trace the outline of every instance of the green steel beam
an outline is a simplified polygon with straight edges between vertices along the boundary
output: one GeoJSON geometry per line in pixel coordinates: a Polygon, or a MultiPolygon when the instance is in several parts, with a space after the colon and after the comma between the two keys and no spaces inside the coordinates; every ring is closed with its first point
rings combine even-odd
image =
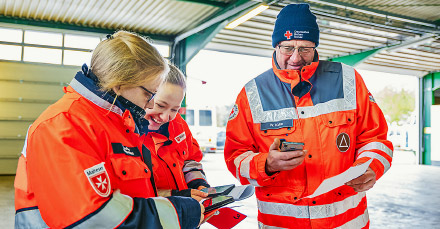
{"type": "Polygon", "coordinates": [[[437,73],[432,73],[428,74],[423,77],[423,97],[419,99],[422,104],[423,102],[423,119],[424,117],[423,126],[423,140],[422,144],[423,148],[422,157],[422,164],[431,165],[431,151],[432,153],[431,144],[431,136],[430,131],[428,131],[431,127],[431,107],[434,103],[434,90],[440,87],[440,72],[435,72],[437,73]]]}
{"type": "Polygon", "coordinates": [[[223,8],[229,5],[225,2],[221,2],[213,0],[178,0],[178,1],[194,3],[200,3],[198,4],[208,5],[210,6],[223,8]]]}
{"type": "Polygon", "coordinates": [[[331,61],[340,62],[346,64],[350,66],[355,66],[361,63],[368,58],[383,49],[384,48],[377,48],[375,49],[374,49],[358,53],[345,56],[337,57],[329,59],[331,61]]]}
{"type": "MultiPolygon", "coordinates": [[[[71,24],[58,22],[48,21],[36,20],[4,16],[0,14],[0,22],[12,24],[16,24],[34,26],[55,29],[69,30],[78,31],[91,32],[95,33],[110,34],[114,33],[117,29],[125,29],[123,28],[108,29],[102,28],[94,27],[71,24]]],[[[146,36],[154,40],[165,41],[169,43],[174,40],[174,36],[167,36],[152,34],[143,33],[139,31],[130,30],[144,36],[146,36]]]]}

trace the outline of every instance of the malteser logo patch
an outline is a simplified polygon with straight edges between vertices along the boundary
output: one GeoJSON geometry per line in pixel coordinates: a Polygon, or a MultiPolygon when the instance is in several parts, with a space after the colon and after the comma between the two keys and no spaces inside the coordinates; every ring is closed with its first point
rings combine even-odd
{"type": "Polygon", "coordinates": [[[186,135],[185,132],[183,132],[180,134],[176,137],[175,136],[175,140],[178,144],[179,143],[186,139],[186,135]]]}
{"type": "Polygon", "coordinates": [[[337,136],[336,141],[336,145],[340,152],[346,152],[350,147],[350,138],[348,134],[346,133],[341,133],[337,136]]]}
{"type": "Polygon", "coordinates": [[[109,196],[111,188],[110,180],[107,172],[104,166],[105,162],[103,162],[84,170],[84,172],[88,179],[91,185],[97,194],[103,197],[105,197],[109,196]]]}

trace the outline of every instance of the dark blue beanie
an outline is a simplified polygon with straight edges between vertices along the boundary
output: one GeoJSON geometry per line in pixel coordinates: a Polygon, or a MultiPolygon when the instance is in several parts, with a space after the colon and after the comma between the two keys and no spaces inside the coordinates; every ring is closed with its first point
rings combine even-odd
{"type": "Polygon", "coordinates": [[[274,49],[279,42],[287,40],[306,40],[311,41],[315,43],[317,48],[319,42],[319,29],[318,25],[316,21],[316,16],[311,12],[308,4],[302,3],[300,4],[292,4],[288,5],[281,10],[277,17],[275,24],[274,30],[272,36],[272,44],[274,49]]]}

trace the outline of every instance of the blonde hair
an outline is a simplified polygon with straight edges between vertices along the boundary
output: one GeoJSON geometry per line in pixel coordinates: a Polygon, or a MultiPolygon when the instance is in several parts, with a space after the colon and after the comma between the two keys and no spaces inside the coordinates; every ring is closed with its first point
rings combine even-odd
{"type": "Polygon", "coordinates": [[[99,80],[99,85],[103,91],[108,91],[114,87],[119,86],[126,86],[130,87],[139,86],[151,80],[159,78],[163,79],[170,69],[166,61],[155,48],[151,45],[147,39],[131,32],[123,31],[118,31],[98,44],[92,55],[91,64],[91,69],[99,80]]]}
{"type": "Polygon", "coordinates": [[[169,64],[169,68],[170,70],[164,82],[179,86],[185,90],[186,90],[186,81],[185,76],[180,69],[175,66],[171,64],[169,64]]]}

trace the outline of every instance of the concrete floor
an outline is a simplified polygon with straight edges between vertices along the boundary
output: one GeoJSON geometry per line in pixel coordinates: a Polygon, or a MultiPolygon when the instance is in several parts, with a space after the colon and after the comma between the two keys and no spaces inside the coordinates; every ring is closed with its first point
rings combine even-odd
{"type": "MultiPolygon", "coordinates": [[[[415,158],[411,152],[401,151],[397,151],[394,155],[394,161],[393,165],[386,175],[378,181],[373,189],[367,192],[369,211],[371,223],[371,228],[380,228],[395,229],[406,228],[411,229],[416,228],[431,229],[440,228],[440,166],[422,166],[414,164],[415,158]]],[[[0,228],[14,228],[14,207],[13,176],[0,176],[0,228]]],[[[223,160],[223,154],[217,153],[215,154],[207,154],[203,161],[204,167],[208,178],[212,185],[218,185],[232,183],[236,183],[234,178],[226,170],[223,160]]],[[[257,212],[255,198],[251,198],[235,203],[235,209],[249,216],[234,228],[239,229],[257,228],[257,212]]],[[[208,224],[203,224],[201,229],[215,228],[208,224]]]]}

